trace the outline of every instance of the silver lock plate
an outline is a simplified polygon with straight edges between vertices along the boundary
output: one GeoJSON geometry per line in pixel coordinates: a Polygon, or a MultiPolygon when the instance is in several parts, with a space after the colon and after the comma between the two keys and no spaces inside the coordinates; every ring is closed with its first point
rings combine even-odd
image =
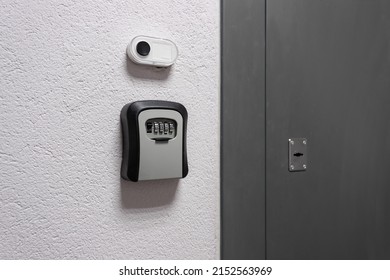
{"type": "Polygon", "coordinates": [[[307,164],[307,145],[308,143],[306,138],[291,138],[288,140],[289,144],[289,171],[292,172],[299,171],[303,171],[307,170],[308,165],[307,164]]]}

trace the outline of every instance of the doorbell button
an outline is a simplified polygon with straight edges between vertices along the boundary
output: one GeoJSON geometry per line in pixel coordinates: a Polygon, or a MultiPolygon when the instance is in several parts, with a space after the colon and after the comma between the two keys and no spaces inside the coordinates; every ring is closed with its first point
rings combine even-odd
{"type": "Polygon", "coordinates": [[[137,49],[137,53],[141,55],[142,56],[147,56],[150,52],[150,46],[147,42],[143,41],[142,41],[138,43],[136,49],[137,49]]]}
{"type": "Polygon", "coordinates": [[[176,46],[172,41],[165,39],[158,38],[145,36],[138,36],[133,38],[128,46],[126,51],[128,56],[134,63],[153,66],[160,67],[167,67],[171,65],[176,61],[178,54],[178,50],[176,46]]]}

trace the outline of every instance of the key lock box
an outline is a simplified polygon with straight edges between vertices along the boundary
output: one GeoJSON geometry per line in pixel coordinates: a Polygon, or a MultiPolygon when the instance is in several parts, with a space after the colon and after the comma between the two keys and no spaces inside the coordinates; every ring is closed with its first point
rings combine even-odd
{"type": "Polygon", "coordinates": [[[123,142],[123,151],[121,173],[121,177],[126,180],[136,181],[175,178],[184,178],[188,173],[188,167],[186,149],[186,138],[187,112],[184,106],[179,103],[164,101],[137,101],[124,106],[121,112],[121,119],[123,142]]]}

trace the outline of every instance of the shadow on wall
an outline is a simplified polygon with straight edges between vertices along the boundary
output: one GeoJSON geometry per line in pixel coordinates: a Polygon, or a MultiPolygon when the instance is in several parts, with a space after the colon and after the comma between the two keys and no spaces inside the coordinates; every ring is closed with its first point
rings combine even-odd
{"type": "Polygon", "coordinates": [[[177,188],[179,184],[179,179],[170,179],[150,181],[132,182],[121,179],[121,194],[122,208],[125,209],[150,208],[159,207],[169,204],[173,201],[177,188]]]}
{"type": "Polygon", "coordinates": [[[130,60],[126,54],[126,60],[127,72],[133,77],[140,79],[166,80],[167,79],[171,70],[171,67],[161,68],[151,66],[141,65],[135,63],[130,60]]]}

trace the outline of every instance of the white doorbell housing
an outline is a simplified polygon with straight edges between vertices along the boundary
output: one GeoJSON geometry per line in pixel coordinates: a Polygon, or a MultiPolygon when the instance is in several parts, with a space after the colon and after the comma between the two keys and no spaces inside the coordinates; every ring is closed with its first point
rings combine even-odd
{"type": "Polygon", "coordinates": [[[121,115],[121,119],[123,142],[123,148],[121,172],[121,177],[126,180],[136,181],[175,178],[184,178],[188,173],[188,169],[186,144],[187,111],[183,105],[179,103],[166,101],[137,101],[126,105],[122,108],[121,115]]]}
{"type": "Polygon", "coordinates": [[[127,54],[130,59],[137,64],[141,64],[154,66],[159,67],[167,67],[172,65],[176,61],[178,54],[178,50],[176,46],[172,41],[165,39],[151,37],[145,36],[136,36],[130,43],[127,48],[127,54]]]}

